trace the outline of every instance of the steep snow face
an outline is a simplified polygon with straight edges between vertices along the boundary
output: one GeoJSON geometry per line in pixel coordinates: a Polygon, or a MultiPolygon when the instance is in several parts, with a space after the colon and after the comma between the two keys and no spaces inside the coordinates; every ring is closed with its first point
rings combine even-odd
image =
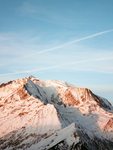
{"type": "MultiPolygon", "coordinates": [[[[50,149],[54,147],[58,148],[58,145],[62,147],[62,144],[68,147],[68,150],[74,143],[74,148],[78,143],[84,147],[84,143],[86,138],[81,136],[82,132],[85,137],[86,132],[88,137],[95,138],[102,142],[100,139],[101,138],[113,141],[113,108],[109,102],[105,99],[98,96],[92,93],[89,89],[83,88],[78,88],[66,82],[53,80],[42,81],[32,76],[20,79],[16,81],[10,82],[7,84],[2,84],[0,87],[0,149],[14,149],[12,148],[21,149],[44,149],[42,148],[50,149]],[[57,144],[61,141],[61,145],[57,144]],[[57,133],[59,136],[55,137],[57,133]],[[51,140],[54,139],[54,142],[51,140]]],[[[92,138],[88,147],[91,147],[92,138]]]]}
{"type": "Polygon", "coordinates": [[[31,125],[31,129],[32,127],[36,127],[32,130],[37,130],[38,133],[39,131],[39,134],[46,133],[50,130],[57,130],[61,129],[61,125],[58,118],[57,112],[53,105],[50,104],[44,105],[43,102],[46,101],[45,93],[39,88],[40,89],[36,88],[35,90],[35,84],[33,84],[28,78],[29,83],[28,84],[26,79],[26,78],[23,79],[12,82],[13,83],[9,85],[9,84],[2,88],[1,90],[2,96],[0,100],[0,136],[6,135],[7,134],[20,128],[25,127],[29,128],[31,125]],[[25,89],[25,88],[23,87],[28,86],[29,91],[34,94],[33,95],[33,96],[28,93],[25,89]],[[30,88],[32,87],[27,84],[34,86],[33,88],[30,88]],[[35,128],[38,126],[38,130],[35,128]],[[15,85],[17,82],[17,86],[15,85]],[[9,87],[9,92],[8,90],[9,87]],[[3,96],[4,94],[4,98],[3,96]]]}
{"type": "MultiPolygon", "coordinates": [[[[107,124],[111,124],[111,122],[113,122],[108,120],[112,120],[113,116],[113,108],[109,102],[105,99],[95,95],[89,89],[83,88],[72,87],[65,89],[62,87],[57,87],[57,90],[61,98],[64,103],[64,104],[73,106],[72,109],[77,108],[79,111],[79,116],[81,111],[82,115],[80,118],[78,118],[80,124],[84,124],[82,125],[87,128],[92,130],[93,132],[99,132],[96,134],[99,134],[102,129],[102,133],[106,128],[106,124],[108,126],[107,124]],[[99,131],[97,128],[100,128],[99,131]],[[94,129],[96,128],[96,131],[94,129]]],[[[112,125],[109,125],[110,127],[106,129],[110,131],[113,130],[112,125]]],[[[77,112],[76,113],[77,115],[77,112]]]]}
{"type": "Polygon", "coordinates": [[[72,124],[58,132],[40,142],[33,145],[29,148],[27,149],[30,150],[37,150],[35,149],[42,150],[48,149],[51,150],[67,150],[65,149],[70,150],[106,150],[104,149],[112,150],[113,146],[113,142],[108,141],[103,138],[100,138],[100,139],[91,132],[88,131],[79,125],[79,126],[74,123],[72,124]]]}

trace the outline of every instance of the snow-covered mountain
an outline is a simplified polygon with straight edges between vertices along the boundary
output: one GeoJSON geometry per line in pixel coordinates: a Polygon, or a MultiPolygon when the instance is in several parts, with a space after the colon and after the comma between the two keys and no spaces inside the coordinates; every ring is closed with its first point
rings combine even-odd
{"type": "Polygon", "coordinates": [[[0,150],[27,150],[59,150],[113,150],[113,108],[111,104],[107,100],[92,93],[89,89],[76,87],[66,82],[53,80],[42,81],[32,76],[27,77],[29,78],[24,78],[14,81],[9,82],[5,84],[0,85],[0,150]]]}

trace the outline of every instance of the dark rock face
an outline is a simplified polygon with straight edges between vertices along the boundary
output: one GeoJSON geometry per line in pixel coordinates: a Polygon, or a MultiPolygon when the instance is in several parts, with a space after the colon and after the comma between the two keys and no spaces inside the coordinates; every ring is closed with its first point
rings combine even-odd
{"type": "MultiPolygon", "coordinates": [[[[97,102],[99,106],[105,108],[105,109],[109,109],[110,110],[111,109],[101,98],[90,91],[92,95],[92,96],[96,102],[97,102]]],[[[110,104],[108,105],[111,105],[108,101],[106,101],[110,104]]]]}
{"type": "Polygon", "coordinates": [[[4,83],[0,85],[0,88],[4,87],[12,83],[14,81],[9,81],[8,83],[4,83]]]}

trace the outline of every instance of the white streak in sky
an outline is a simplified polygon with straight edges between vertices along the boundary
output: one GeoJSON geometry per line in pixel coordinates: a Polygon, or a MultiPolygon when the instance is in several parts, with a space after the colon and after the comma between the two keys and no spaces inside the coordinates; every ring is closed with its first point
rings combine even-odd
{"type": "Polygon", "coordinates": [[[57,65],[49,67],[37,69],[23,71],[17,72],[12,73],[0,74],[0,76],[5,76],[17,74],[28,73],[30,73],[40,71],[50,70],[56,68],[58,68],[71,65],[76,64],[88,62],[95,61],[101,61],[106,60],[113,59],[113,57],[107,57],[107,58],[93,59],[86,60],[74,62],[69,63],[60,65],[57,65]]]}
{"type": "MultiPolygon", "coordinates": [[[[27,57],[31,57],[31,56],[43,53],[50,51],[51,51],[62,48],[63,47],[65,47],[74,43],[75,43],[88,39],[98,36],[104,34],[108,33],[113,31],[113,29],[109,30],[97,33],[83,38],[80,38],[80,39],[65,43],[61,45],[48,49],[41,51],[31,54],[27,55],[17,58],[16,58],[12,60],[11,59],[9,63],[13,62],[11,61],[17,61],[15,60],[21,59],[27,57]]],[[[0,66],[3,66],[8,64],[8,61],[7,64],[1,64],[0,66]]]]}

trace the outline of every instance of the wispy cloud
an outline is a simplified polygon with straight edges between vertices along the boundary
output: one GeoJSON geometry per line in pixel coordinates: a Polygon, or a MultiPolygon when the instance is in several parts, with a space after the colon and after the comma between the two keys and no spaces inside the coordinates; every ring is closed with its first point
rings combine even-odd
{"type": "MultiPolygon", "coordinates": [[[[52,3],[51,1],[51,5],[47,5],[50,3],[46,4],[48,3],[43,3],[43,4],[40,2],[39,1],[37,6],[37,2],[35,5],[31,3],[27,2],[24,2],[22,6],[22,8],[21,6],[18,10],[18,14],[24,16],[25,16],[39,20],[40,20],[52,23],[59,24],[70,24],[68,23],[74,19],[72,19],[68,18],[67,20],[67,15],[62,15],[64,14],[59,11],[59,7],[56,7],[55,3],[52,3]]],[[[65,13],[67,13],[66,11],[65,13]]],[[[63,9],[62,10],[63,12],[63,9]]]]}
{"type": "MultiPolygon", "coordinates": [[[[63,66],[68,66],[76,64],[80,64],[88,62],[99,61],[101,61],[113,59],[113,57],[108,57],[106,58],[100,58],[98,59],[94,58],[96,59],[91,59],[79,61],[69,63],[65,64],[57,65],[49,67],[42,68],[38,69],[28,70],[16,72],[3,74],[0,74],[0,76],[5,76],[19,74],[25,73],[29,73],[41,71],[50,70],[56,68],[65,67],[63,66]]],[[[113,73],[111,72],[105,72],[100,70],[100,72],[107,73],[113,73]]]]}
{"type": "Polygon", "coordinates": [[[58,46],[52,48],[46,49],[45,50],[34,53],[28,54],[29,55],[24,55],[24,56],[13,59],[6,63],[4,63],[0,64],[0,66],[3,66],[18,60],[21,59],[28,57],[29,57],[43,53],[49,52],[50,51],[54,51],[54,50],[62,48],[70,45],[76,43],[80,42],[84,40],[90,39],[95,37],[101,35],[111,32],[113,32],[113,29],[109,30],[108,30],[101,32],[99,32],[95,34],[93,34],[89,36],[84,37],[79,39],[68,42],[58,46]]]}

